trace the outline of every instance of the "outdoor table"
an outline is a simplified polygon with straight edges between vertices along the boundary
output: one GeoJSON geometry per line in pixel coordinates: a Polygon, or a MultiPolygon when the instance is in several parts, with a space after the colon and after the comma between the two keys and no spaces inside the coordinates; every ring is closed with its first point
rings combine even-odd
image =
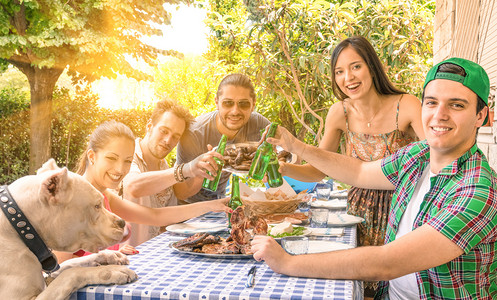
{"type": "MultiPolygon", "coordinates": [[[[258,262],[251,258],[214,258],[177,252],[169,247],[170,243],[186,237],[166,232],[146,242],[137,247],[139,254],[129,256],[130,263],[129,267],[138,274],[138,280],[127,285],[100,285],[88,286],[79,290],[72,295],[70,299],[121,299],[125,300],[152,299],[284,299],[363,299],[362,282],[349,280],[330,280],[310,278],[293,277],[279,274],[274,272],[263,262],[258,262]],[[254,286],[249,288],[245,287],[248,271],[253,266],[258,266],[254,286]]],[[[347,226],[345,230],[345,234],[340,237],[325,237],[330,240],[345,243],[356,247],[356,226],[347,226]]],[[[227,219],[224,213],[209,213],[186,222],[205,222],[226,223],[227,219]]]]}

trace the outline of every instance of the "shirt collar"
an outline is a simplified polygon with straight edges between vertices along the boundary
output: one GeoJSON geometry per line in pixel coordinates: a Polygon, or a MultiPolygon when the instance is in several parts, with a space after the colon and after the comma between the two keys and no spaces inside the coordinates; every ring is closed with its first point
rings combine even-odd
{"type": "Polygon", "coordinates": [[[450,176],[454,175],[459,172],[460,167],[472,156],[476,153],[479,149],[476,143],[476,141],[473,146],[461,156],[445,167],[439,172],[439,175],[443,175],[450,176]]]}

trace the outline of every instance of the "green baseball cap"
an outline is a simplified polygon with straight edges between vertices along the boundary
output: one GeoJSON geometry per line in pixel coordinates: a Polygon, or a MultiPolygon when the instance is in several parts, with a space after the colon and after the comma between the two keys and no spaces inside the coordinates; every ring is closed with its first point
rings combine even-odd
{"type": "MultiPolygon", "coordinates": [[[[429,82],[436,79],[443,79],[455,81],[460,83],[467,87],[481,98],[488,107],[488,100],[490,89],[490,83],[489,78],[485,70],[477,63],[461,58],[454,57],[443,61],[431,68],[427,74],[423,87],[423,91],[429,82]],[[444,64],[449,63],[454,64],[464,69],[466,73],[466,76],[445,72],[441,72],[438,70],[440,65],[444,64]]],[[[488,115],[487,116],[483,124],[487,123],[488,115]]]]}

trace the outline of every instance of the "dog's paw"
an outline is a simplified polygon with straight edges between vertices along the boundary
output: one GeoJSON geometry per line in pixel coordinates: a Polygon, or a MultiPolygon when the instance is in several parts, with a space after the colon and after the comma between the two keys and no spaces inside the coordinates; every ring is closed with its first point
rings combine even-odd
{"type": "Polygon", "coordinates": [[[92,255],[95,255],[95,261],[96,265],[125,265],[129,264],[129,261],[126,255],[118,251],[112,250],[104,250],[92,255]]]}
{"type": "Polygon", "coordinates": [[[132,270],[125,266],[113,265],[109,265],[103,266],[98,267],[98,279],[97,279],[100,284],[124,284],[129,283],[135,281],[138,277],[136,273],[132,270]]]}

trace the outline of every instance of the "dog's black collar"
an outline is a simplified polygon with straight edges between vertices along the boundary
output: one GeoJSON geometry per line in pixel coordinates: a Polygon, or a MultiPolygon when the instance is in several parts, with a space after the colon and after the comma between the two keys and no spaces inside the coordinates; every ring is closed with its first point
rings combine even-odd
{"type": "Polygon", "coordinates": [[[7,186],[0,186],[0,205],[4,213],[11,224],[27,247],[36,255],[44,271],[50,273],[59,269],[59,265],[55,256],[49,248],[45,244],[34,228],[30,223],[9,192],[7,186]]]}

